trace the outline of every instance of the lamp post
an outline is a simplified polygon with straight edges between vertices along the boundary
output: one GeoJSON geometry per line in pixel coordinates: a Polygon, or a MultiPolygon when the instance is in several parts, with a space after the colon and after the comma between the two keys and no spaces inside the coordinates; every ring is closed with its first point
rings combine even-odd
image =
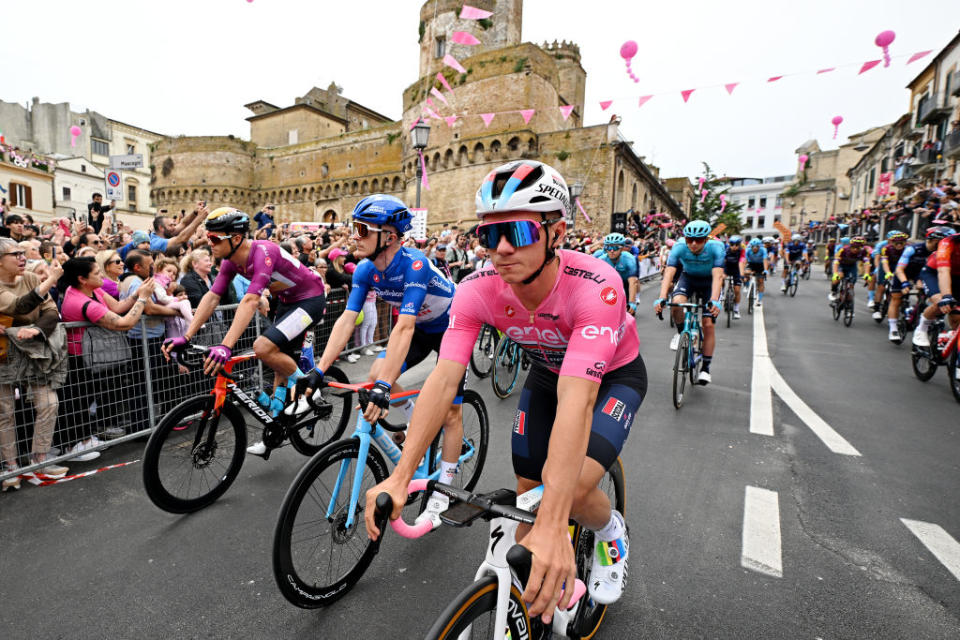
{"type": "Polygon", "coordinates": [[[421,119],[419,119],[411,131],[411,143],[413,148],[417,151],[416,172],[417,183],[416,190],[416,208],[420,209],[421,193],[421,187],[423,172],[422,151],[427,147],[430,129],[429,125],[421,119]]]}
{"type": "Polygon", "coordinates": [[[584,188],[584,184],[578,181],[570,185],[569,189],[571,201],[571,230],[575,229],[576,225],[576,200],[582,195],[584,188]]]}

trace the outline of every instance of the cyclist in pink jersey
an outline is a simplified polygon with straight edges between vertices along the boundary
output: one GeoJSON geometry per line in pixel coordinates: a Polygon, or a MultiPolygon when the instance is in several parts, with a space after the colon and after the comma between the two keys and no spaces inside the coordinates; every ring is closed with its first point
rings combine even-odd
{"type": "MultiPolygon", "coordinates": [[[[222,259],[220,271],[210,289],[201,300],[190,325],[183,336],[165,340],[163,350],[168,356],[173,349],[188,343],[213,313],[235,274],[239,273],[250,280],[250,284],[236,311],[230,327],[220,344],[211,348],[204,364],[204,373],[215,375],[232,356],[232,349],[261,305],[267,306],[261,296],[266,292],[276,295],[280,303],[276,323],[254,341],[254,353],[275,372],[273,396],[264,392],[258,401],[275,416],[284,408],[289,387],[303,376],[293,356],[302,343],[305,332],[321,320],[325,309],[325,294],[321,278],[271,241],[251,241],[245,237],[249,229],[249,215],[232,207],[221,207],[210,213],[205,222],[214,257],[222,259]]],[[[265,448],[259,442],[247,451],[261,456],[266,453],[265,448]]]]}
{"type": "Polygon", "coordinates": [[[441,427],[445,408],[452,401],[482,324],[491,324],[520,344],[533,361],[513,423],[512,456],[519,494],[542,484],[543,498],[535,525],[518,530],[518,540],[533,553],[533,568],[524,595],[531,613],[549,621],[556,606],[565,607],[570,595],[561,593],[563,583],[572,584],[577,572],[566,526],[570,516],[595,533],[596,545],[590,574],[584,577],[592,598],[607,605],[622,595],[629,547],[625,522],[597,485],[620,452],[646,391],[646,373],[621,278],[611,266],[591,256],[557,249],[563,243],[570,200],[566,183],[551,166],[525,159],[500,166],[487,176],[477,194],[478,238],[489,251],[493,266],[463,279],[455,292],[437,366],[424,384],[410,424],[402,458],[390,477],[367,493],[366,526],[371,539],[380,535],[373,518],[376,496],[386,490],[397,505],[391,517],[398,517],[418,460],[441,427]]]}

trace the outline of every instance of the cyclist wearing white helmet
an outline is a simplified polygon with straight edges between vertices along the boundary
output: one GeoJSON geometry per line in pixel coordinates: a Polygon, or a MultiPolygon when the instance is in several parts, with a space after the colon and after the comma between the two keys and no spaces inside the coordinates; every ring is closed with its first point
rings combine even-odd
{"type": "Polygon", "coordinates": [[[367,492],[366,526],[372,539],[380,535],[373,518],[376,496],[385,490],[394,498],[394,518],[400,514],[414,469],[443,422],[442,406],[450,404],[484,322],[504,332],[527,352],[533,363],[519,401],[512,436],[512,457],[519,493],[544,485],[543,498],[534,526],[518,528],[517,537],[533,554],[533,566],[523,599],[531,603],[529,612],[549,620],[556,605],[565,608],[572,590],[561,593],[562,584],[572,585],[577,572],[567,527],[570,516],[595,532],[597,543],[590,575],[585,578],[592,598],[601,603],[611,603],[622,594],[629,546],[625,521],[597,485],[619,454],[646,391],[646,376],[633,317],[627,311],[627,300],[618,274],[611,266],[586,254],[556,249],[563,243],[570,200],[567,184],[551,166],[525,159],[504,165],[488,174],[476,195],[479,243],[490,250],[493,268],[478,271],[463,280],[456,291],[437,366],[426,381],[410,424],[402,457],[390,478],[367,492]]]}

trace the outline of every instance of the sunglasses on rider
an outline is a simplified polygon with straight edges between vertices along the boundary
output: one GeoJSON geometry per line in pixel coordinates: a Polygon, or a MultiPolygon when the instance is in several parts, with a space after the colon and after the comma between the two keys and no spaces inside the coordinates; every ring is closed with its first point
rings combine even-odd
{"type": "Polygon", "coordinates": [[[212,243],[215,244],[230,238],[230,236],[226,235],[208,232],[206,235],[208,240],[212,243]]]}
{"type": "Polygon", "coordinates": [[[352,224],[352,231],[355,236],[362,239],[367,237],[372,233],[380,232],[384,229],[375,227],[366,222],[358,220],[354,220],[352,224]]]}
{"type": "Polygon", "coordinates": [[[607,244],[609,245],[604,245],[603,249],[607,252],[620,250],[624,249],[622,245],[617,245],[607,244]]]}
{"type": "MultiPolygon", "coordinates": [[[[483,224],[477,227],[477,234],[480,245],[488,249],[496,249],[501,239],[505,237],[508,243],[516,249],[534,244],[539,241],[542,224],[531,220],[518,220],[483,224]]],[[[553,221],[545,223],[549,224],[553,221]]]]}

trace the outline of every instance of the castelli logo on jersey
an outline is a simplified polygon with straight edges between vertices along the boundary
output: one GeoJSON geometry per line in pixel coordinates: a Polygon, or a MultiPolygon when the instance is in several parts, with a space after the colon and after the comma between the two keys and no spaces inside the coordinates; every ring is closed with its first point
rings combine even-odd
{"type": "Polygon", "coordinates": [[[504,310],[507,317],[513,317],[516,313],[515,309],[511,306],[507,305],[504,310]]]}
{"type": "Polygon", "coordinates": [[[420,270],[423,266],[423,262],[420,260],[416,260],[411,265],[413,270],[420,270]]]}
{"type": "Polygon", "coordinates": [[[617,303],[617,294],[616,290],[612,287],[606,287],[600,291],[600,296],[601,300],[605,303],[612,306],[617,303]]]}
{"type": "Polygon", "coordinates": [[[272,265],[272,261],[270,257],[268,256],[264,258],[266,266],[271,267],[272,265]]]}
{"type": "Polygon", "coordinates": [[[380,278],[378,274],[374,274],[373,276],[373,280],[376,284],[377,283],[380,281],[380,278]]]}

